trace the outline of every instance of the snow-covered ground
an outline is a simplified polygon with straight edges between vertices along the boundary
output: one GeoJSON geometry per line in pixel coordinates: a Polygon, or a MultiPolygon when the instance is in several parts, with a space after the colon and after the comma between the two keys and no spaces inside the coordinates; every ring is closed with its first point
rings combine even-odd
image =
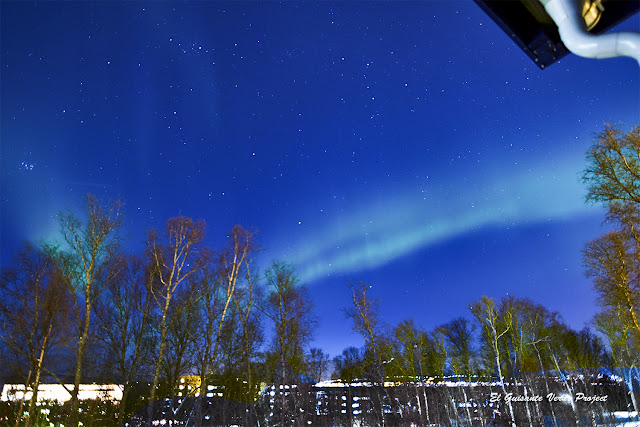
{"type": "Polygon", "coordinates": [[[640,421],[634,421],[638,419],[638,412],[617,411],[613,413],[613,414],[616,419],[616,426],[631,427],[640,427],[640,421]]]}

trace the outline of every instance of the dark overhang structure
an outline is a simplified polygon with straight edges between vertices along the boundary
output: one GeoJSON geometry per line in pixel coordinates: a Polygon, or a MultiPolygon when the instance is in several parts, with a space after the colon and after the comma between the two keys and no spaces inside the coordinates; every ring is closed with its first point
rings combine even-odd
{"type": "MultiPolygon", "coordinates": [[[[569,51],[562,42],[556,25],[539,0],[473,0],[542,70],[567,55],[569,51]]],[[[588,32],[595,35],[603,33],[634,14],[640,11],[640,0],[575,0],[582,3],[582,13],[588,32]]]]}

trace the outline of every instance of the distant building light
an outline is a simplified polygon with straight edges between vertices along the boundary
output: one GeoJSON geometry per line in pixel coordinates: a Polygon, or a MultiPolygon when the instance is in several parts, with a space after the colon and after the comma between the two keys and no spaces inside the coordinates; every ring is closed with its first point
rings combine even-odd
{"type": "Polygon", "coordinates": [[[603,11],[604,11],[604,7],[602,5],[601,0],[585,0],[582,7],[582,16],[585,22],[588,31],[592,29],[596,26],[599,21],[603,11]]]}
{"type": "MultiPolygon", "coordinates": [[[[81,384],[79,387],[78,396],[79,400],[98,399],[106,399],[114,401],[121,401],[123,386],[114,384],[81,384]]],[[[67,384],[64,386],[60,384],[41,384],[38,388],[38,402],[45,401],[56,401],[62,403],[71,400],[71,394],[66,390],[74,388],[72,384],[67,384]]],[[[23,397],[29,399],[32,393],[30,389],[25,392],[25,388],[24,384],[5,384],[0,395],[0,401],[12,401],[21,400],[23,397]]]]}

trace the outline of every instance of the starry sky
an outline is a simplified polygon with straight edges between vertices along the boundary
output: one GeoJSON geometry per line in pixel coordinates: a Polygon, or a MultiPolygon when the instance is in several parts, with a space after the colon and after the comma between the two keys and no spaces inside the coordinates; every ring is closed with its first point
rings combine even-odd
{"type": "MultiPolygon", "coordinates": [[[[23,240],[56,239],[58,211],[80,209],[86,193],[125,200],[126,249],[141,252],[148,227],[161,227],[170,216],[183,215],[206,220],[209,245],[220,247],[233,224],[257,228],[263,249],[258,260],[264,269],[275,258],[294,264],[300,280],[309,286],[319,324],[314,344],[335,355],[348,345],[361,345],[341,311],[349,304],[348,282],[361,280],[373,285],[372,296],[379,299],[382,319],[392,325],[409,318],[430,329],[459,315],[471,317],[467,305],[484,295],[528,297],[560,313],[573,328],[581,328],[597,310],[590,282],[584,277],[581,250],[586,242],[605,232],[603,207],[584,204],[585,189],[580,180],[587,150],[607,122],[628,130],[640,120],[640,68],[629,58],[594,60],[570,55],[542,71],[470,0],[449,1],[393,2],[23,2],[3,1],[0,5],[1,88],[0,215],[1,264],[6,266],[23,240]]],[[[638,14],[619,25],[618,30],[640,30],[638,14]]]]}

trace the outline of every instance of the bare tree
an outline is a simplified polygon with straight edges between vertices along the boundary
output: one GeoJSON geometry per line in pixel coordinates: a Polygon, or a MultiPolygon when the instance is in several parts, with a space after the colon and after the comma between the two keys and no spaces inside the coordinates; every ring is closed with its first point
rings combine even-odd
{"type": "Polygon", "coordinates": [[[584,258],[588,269],[586,274],[593,279],[595,289],[598,295],[600,304],[605,308],[619,310],[618,316],[625,330],[629,331],[632,342],[640,349],[640,247],[635,246],[635,241],[629,238],[621,231],[612,231],[588,243],[584,250],[584,258]]]}
{"type": "Polygon", "coordinates": [[[421,341],[423,337],[423,331],[416,327],[413,319],[407,319],[396,326],[394,330],[394,335],[396,346],[395,352],[399,367],[402,376],[414,380],[418,379],[422,374],[421,358],[420,355],[421,341]]]}
{"type": "Polygon", "coordinates": [[[59,257],[60,265],[64,270],[76,296],[75,305],[78,328],[78,336],[75,344],[76,362],[74,377],[74,387],[71,393],[71,426],[77,426],[79,402],[78,393],[83,373],[82,368],[83,358],[91,327],[91,317],[94,303],[99,296],[105,284],[111,280],[108,273],[113,272],[107,268],[112,257],[118,252],[118,239],[117,232],[122,222],[121,209],[123,203],[119,201],[103,204],[94,195],[87,195],[87,215],[85,224],[71,212],[60,216],[61,232],[68,247],[68,253],[63,257],[59,257]]]}
{"type": "MultiPolygon", "coordinates": [[[[351,346],[343,350],[342,354],[334,357],[333,361],[334,367],[334,371],[332,375],[332,379],[338,379],[347,383],[347,401],[345,402],[346,406],[349,406],[352,399],[351,390],[351,386],[354,380],[363,378],[365,373],[364,353],[361,349],[351,346]]],[[[347,410],[348,425],[353,425],[353,411],[347,410]]]]}
{"type": "Polygon", "coordinates": [[[154,400],[159,382],[160,371],[164,355],[167,338],[168,317],[171,300],[180,285],[191,275],[196,271],[198,246],[204,238],[205,230],[205,225],[203,221],[194,221],[190,218],[180,216],[169,219],[166,224],[165,233],[166,243],[160,243],[158,234],[152,229],[148,234],[147,252],[153,267],[153,272],[156,276],[158,283],[153,289],[154,298],[161,312],[160,339],[158,354],[155,364],[154,378],[150,395],[150,401],[154,400]]]}
{"type": "MultiPolygon", "coordinates": [[[[617,359],[625,353],[626,349],[632,349],[631,354],[637,354],[640,347],[640,254],[640,140],[640,125],[636,125],[632,130],[625,134],[618,128],[608,124],[587,153],[588,164],[583,175],[583,180],[587,185],[587,201],[606,203],[609,209],[607,219],[617,226],[616,230],[588,243],[584,250],[584,258],[588,269],[587,275],[593,278],[596,291],[603,309],[600,317],[596,319],[600,329],[604,330],[612,346],[612,352],[617,359]]],[[[638,406],[633,390],[632,381],[628,381],[636,411],[638,406]]],[[[630,365],[631,371],[637,372],[637,365],[630,365]]]]}
{"type": "Polygon", "coordinates": [[[172,396],[176,394],[176,389],[180,376],[186,375],[194,366],[194,336],[199,322],[197,305],[200,297],[193,286],[184,287],[173,295],[173,304],[169,307],[165,356],[162,362],[162,368],[166,382],[165,395],[172,396]]]}
{"type": "MultiPolygon", "coordinates": [[[[471,304],[470,308],[483,330],[485,339],[489,344],[492,351],[495,364],[494,365],[504,395],[506,395],[506,391],[504,383],[504,378],[502,372],[502,367],[501,352],[499,346],[499,341],[503,336],[509,332],[510,323],[501,324],[495,305],[495,301],[491,298],[482,295],[482,299],[471,304]]],[[[512,426],[515,427],[515,417],[510,399],[507,403],[512,426]]]]}
{"type": "Polygon", "coordinates": [[[316,381],[321,381],[328,368],[329,360],[329,355],[325,353],[322,349],[318,348],[310,348],[309,352],[306,358],[307,372],[309,377],[314,379],[316,381]]]}
{"type": "Polygon", "coordinates": [[[244,285],[235,291],[233,298],[234,303],[241,328],[240,335],[242,350],[242,363],[245,369],[248,395],[246,397],[247,401],[251,401],[255,400],[254,385],[255,381],[252,366],[252,361],[257,354],[264,339],[260,319],[260,313],[257,309],[257,303],[262,297],[262,292],[258,280],[258,274],[254,270],[251,260],[245,260],[245,278],[244,285]]]}
{"type": "Polygon", "coordinates": [[[334,372],[332,376],[335,379],[339,379],[350,383],[357,379],[363,378],[364,372],[364,355],[362,351],[355,347],[351,346],[343,350],[342,354],[334,357],[333,361],[334,365],[334,372]]]}
{"type": "Polygon", "coordinates": [[[640,204],[640,124],[624,135],[620,129],[608,124],[598,137],[596,142],[587,153],[588,165],[583,174],[583,180],[588,187],[587,200],[595,202],[631,204],[640,204]]]}
{"type": "MultiPolygon", "coordinates": [[[[500,352],[504,353],[504,362],[509,376],[514,379],[514,387],[518,388],[520,383],[522,390],[518,392],[526,396],[529,392],[524,378],[523,371],[536,369],[536,356],[534,352],[534,348],[530,343],[535,342],[533,337],[540,334],[530,328],[542,326],[537,320],[546,318],[546,309],[525,298],[517,298],[510,295],[502,298],[497,309],[498,315],[498,328],[508,331],[499,342],[500,352]]],[[[525,401],[523,405],[530,427],[534,422],[534,416],[529,403],[525,401]]],[[[542,422],[538,418],[537,423],[542,422]]]]}
{"type": "MultiPolygon", "coordinates": [[[[26,426],[37,423],[36,405],[41,377],[46,368],[46,363],[55,347],[69,337],[69,329],[64,321],[70,313],[70,298],[64,277],[47,253],[27,243],[16,258],[17,267],[4,269],[0,278],[0,317],[1,323],[0,338],[9,349],[14,353],[16,360],[26,365],[26,377],[24,381],[25,388],[18,413],[21,414],[27,390],[31,389],[31,395],[26,426]]],[[[18,371],[20,367],[14,366],[14,371],[18,371]]]]}
{"type": "Polygon", "coordinates": [[[472,363],[475,353],[473,348],[474,334],[474,325],[470,323],[468,319],[461,317],[457,317],[442,326],[441,330],[446,340],[447,345],[449,349],[449,353],[452,363],[452,368],[455,375],[462,376],[470,380],[472,373],[472,363]]]}
{"type": "MultiPolygon", "coordinates": [[[[200,336],[201,343],[198,350],[198,367],[201,377],[201,385],[200,394],[205,396],[207,385],[207,376],[212,369],[221,343],[222,330],[229,314],[232,300],[237,306],[238,302],[234,299],[238,282],[242,278],[243,270],[247,270],[247,264],[251,262],[251,254],[255,250],[254,233],[236,224],[232,229],[229,235],[231,242],[218,256],[217,263],[212,271],[211,266],[205,266],[200,282],[202,294],[204,322],[201,329],[200,336]]],[[[247,315],[253,306],[253,299],[245,314],[247,315]]]]}
{"type": "MultiPolygon", "coordinates": [[[[620,307],[612,308],[604,309],[594,317],[595,327],[605,336],[610,346],[615,366],[619,367],[626,371],[630,374],[637,371],[640,361],[640,354],[636,342],[634,342],[633,335],[630,331],[630,325],[627,318],[625,320],[624,311],[620,307]]],[[[628,374],[623,376],[629,387],[629,392],[635,412],[638,412],[640,408],[638,401],[635,395],[633,384],[634,378],[630,378],[628,374]]]]}
{"type": "Polygon", "coordinates": [[[637,346],[640,342],[640,262],[640,124],[626,134],[612,125],[607,125],[587,154],[587,166],[582,177],[587,186],[587,201],[602,202],[609,206],[608,220],[617,226],[616,230],[588,243],[583,251],[588,276],[593,278],[595,288],[604,310],[617,309],[623,328],[631,334],[631,339],[637,346]]]}
{"type": "Polygon", "coordinates": [[[116,272],[107,284],[102,296],[95,304],[95,310],[100,330],[99,336],[104,341],[113,365],[118,383],[123,384],[123,395],[120,403],[118,417],[119,421],[125,419],[127,402],[131,386],[139,372],[140,367],[146,352],[145,345],[145,337],[149,335],[152,312],[155,306],[150,290],[149,281],[153,279],[140,258],[133,255],[128,256],[122,255],[113,260],[112,267],[116,272]]]}
{"type": "Polygon", "coordinates": [[[304,286],[299,285],[292,267],[285,263],[275,261],[266,272],[268,294],[263,307],[263,313],[274,323],[274,333],[272,347],[273,351],[278,356],[280,373],[281,415],[281,425],[285,425],[285,384],[287,384],[287,365],[297,374],[302,372],[304,365],[304,349],[311,339],[316,322],[311,313],[312,305],[304,286]]]}
{"type": "Polygon", "coordinates": [[[396,344],[396,362],[399,367],[402,377],[412,380],[416,386],[414,390],[419,418],[422,422],[430,423],[430,418],[427,394],[424,385],[425,376],[435,374],[432,364],[433,357],[435,350],[427,332],[415,325],[413,319],[409,319],[402,322],[396,326],[394,333],[396,344]]]}
{"type": "MultiPolygon", "coordinates": [[[[372,359],[371,372],[371,378],[377,385],[376,389],[380,387],[384,389],[384,394],[390,401],[388,393],[384,385],[385,378],[384,371],[384,364],[389,361],[383,361],[382,354],[382,328],[379,322],[377,307],[378,302],[372,299],[366,294],[372,287],[360,281],[357,285],[350,284],[353,305],[345,309],[346,316],[353,321],[353,329],[365,339],[367,351],[372,359]]],[[[378,422],[382,425],[386,425],[384,407],[382,395],[378,392],[377,396],[380,413],[378,422]]]]}
{"type": "Polygon", "coordinates": [[[605,337],[611,349],[611,355],[615,366],[640,366],[640,353],[631,339],[632,335],[629,331],[629,322],[624,320],[623,311],[616,308],[610,308],[602,311],[594,316],[593,324],[605,337]]]}
{"type": "Polygon", "coordinates": [[[195,343],[194,352],[196,370],[201,379],[199,395],[205,397],[210,373],[213,368],[216,356],[214,352],[215,343],[218,339],[217,331],[221,313],[223,295],[221,290],[224,282],[216,255],[209,251],[205,250],[200,258],[200,265],[197,272],[190,279],[196,287],[200,296],[198,306],[200,320],[197,325],[194,338],[195,343]]]}
{"type": "Polygon", "coordinates": [[[602,366],[611,367],[611,362],[610,355],[606,350],[605,345],[600,337],[593,333],[588,326],[578,332],[568,327],[563,332],[562,340],[565,351],[568,369],[593,368],[597,368],[602,366]]]}
{"type": "Polygon", "coordinates": [[[304,348],[310,342],[316,322],[312,314],[312,304],[308,296],[306,287],[299,284],[292,267],[284,263],[274,262],[266,272],[268,295],[263,309],[264,313],[275,325],[274,348],[280,356],[281,361],[286,361],[296,373],[300,373],[304,365],[304,348]]]}
{"type": "Polygon", "coordinates": [[[382,360],[380,348],[381,326],[378,318],[377,301],[371,299],[367,293],[372,287],[360,281],[357,285],[350,284],[350,288],[352,292],[352,299],[353,305],[345,309],[346,314],[353,322],[353,330],[364,338],[367,347],[373,357],[375,381],[380,382],[384,381],[382,360]]]}

